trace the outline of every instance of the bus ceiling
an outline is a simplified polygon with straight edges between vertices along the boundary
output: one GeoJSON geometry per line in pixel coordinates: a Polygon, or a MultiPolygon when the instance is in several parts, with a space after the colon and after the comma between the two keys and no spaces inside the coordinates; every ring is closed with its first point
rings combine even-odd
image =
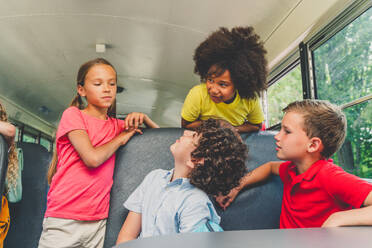
{"type": "Polygon", "coordinates": [[[199,82],[199,78],[193,74],[193,65],[192,56],[195,48],[208,34],[222,26],[228,27],[252,25],[265,43],[269,65],[269,69],[273,70],[298,48],[300,42],[308,40],[335,17],[356,1],[348,0],[316,0],[312,1],[296,0],[279,1],[275,0],[258,1],[252,0],[240,0],[229,2],[219,0],[199,1],[195,0],[127,1],[117,0],[108,2],[104,1],[60,1],[36,0],[31,2],[26,0],[3,3],[0,12],[1,49],[0,86],[0,100],[6,107],[11,119],[26,124],[52,136],[62,112],[76,93],[75,77],[77,68],[82,62],[95,57],[104,57],[114,64],[118,72],[118,85],[126,89],[117,96],[117,113],[124,114],[134,111],[140,111],[149,115],[162,126],[180,126],[180,111],[186,94],[191,87],[199,82]]]}

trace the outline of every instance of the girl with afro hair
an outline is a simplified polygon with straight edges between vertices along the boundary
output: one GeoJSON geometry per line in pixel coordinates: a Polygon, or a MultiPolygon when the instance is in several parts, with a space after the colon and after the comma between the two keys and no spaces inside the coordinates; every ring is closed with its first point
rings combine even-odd
{"type": "Polygon", "coordinates": [[[195,129],[200,126],[202,120],[205,120],[210,118],[226,120],[234,126],[238,132],[247,132],[258,131],[261,127],[264,118],[259,99],[261,92],[266,89],[267,62],[265,57],[266,51],[261,40],[252,27],[235,27],[230,30],[226,28],[221,28],[213,33],[197,47],[193,58],[195,62],[194,72],[201,77],[202,84],[193,87],[189,92],[186,98],[181,112],[182,122],[182,128],[195,129]]]}

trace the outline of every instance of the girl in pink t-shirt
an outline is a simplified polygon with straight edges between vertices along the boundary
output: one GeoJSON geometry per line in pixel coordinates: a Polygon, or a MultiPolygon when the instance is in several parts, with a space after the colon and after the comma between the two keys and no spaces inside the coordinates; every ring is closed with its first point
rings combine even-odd
{"type": "Polygon", "coordinates": [[[110,192],[113,182],[113,175],[115,159],[115,151],[122,145],[126,144],[135,133],[142,133],[138,126],[145,123],[148,127],[155,128],[159,126],[143,113],[130,113],[124,121],[115,118],[115,100],[117,89],[117,74],[113,66],[106,59],[99,58],[87,62],[80,67],[77,78],[77,95],[73,100],[70,107],[65,110],[60,121],[56,136],[56,148],[51,165],[48,172],[48,180],[50,184],[47,201],[47,207],[43,224],[43,230],[39,243],[39,247],[103,247],[105,229],[109,208],[110,192]],[[87,103],[84,107],[83,96],[87,103]]]}

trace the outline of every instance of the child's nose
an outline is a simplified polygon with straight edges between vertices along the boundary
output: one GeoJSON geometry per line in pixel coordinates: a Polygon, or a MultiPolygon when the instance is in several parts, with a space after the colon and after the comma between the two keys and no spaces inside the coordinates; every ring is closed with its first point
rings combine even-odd
{"type": "Polygon", "coordinates": [[[110,85],[106,83],[106,84],[103,85],[104,92],[105,91],[110,91],[111,90],[110,85]]]}
{"type": "Polygon", "coordinates": [[[212,86],[209,87],[209,92],[214,94],[218,92],[218,91],[217,87],[216,87],[212,85],[212,86]]]}
{"type": "Polygon", "coordinates": [[[194,131],[186,130],[185,130],[183,135],[186,136],[191,136],[193,132],[194,131]]]}

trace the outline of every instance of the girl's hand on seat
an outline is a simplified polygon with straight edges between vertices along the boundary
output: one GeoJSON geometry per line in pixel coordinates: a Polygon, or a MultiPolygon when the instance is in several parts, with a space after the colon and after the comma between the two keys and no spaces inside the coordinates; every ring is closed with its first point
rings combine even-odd
{"type": "Polygon", "coordinates": [[[131,136],[135,134],[136,133],[143,134],[142,130],[138,128],[131,127],[123,131],[123,133],[128,134],[132,135],[131,136]]]}
{"type": "Polygon", "coordinates": [[[135,133],[143,134],[142,130],[137,128],[138,129],[134,128],[129,128],[125,130],[120,134],[117,136],[120,137],[121,142],[120,145],[125,145],[129,140],[135,133]]]}
{"type": "Polygon", "coordinates": [[[128,114],[124,121],[125,121],[125,126],[127,130],[131,129],[132,128],[136,129],[144,123],[144,120],[148,118],[147,115],[139,112],[133,112],[129,114],[128,114]]]}
{"type": "Polygon", "coordinates": [[[125,121],[125,125],[126,129],[134,128],[137,129],[143,124],[144,124],[149,128],[159,128],[159,125],[157,124],[146,115],[146,114],[138,112],[133,112],[129,114],[128,114],[124,121],[125,121]]]}

